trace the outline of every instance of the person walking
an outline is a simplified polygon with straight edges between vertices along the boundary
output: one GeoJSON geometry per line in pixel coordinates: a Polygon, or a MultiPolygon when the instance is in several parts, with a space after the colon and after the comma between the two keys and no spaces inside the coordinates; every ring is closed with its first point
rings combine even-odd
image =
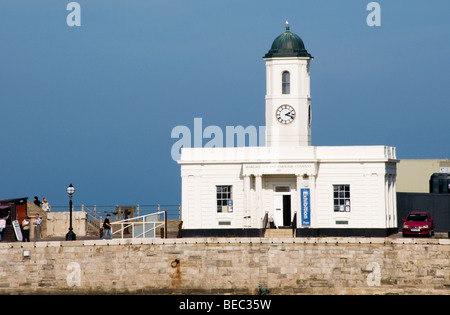
{"type": "Polygon", "coordinates": [[[107,214],[103,224],[103,230],[104,228],[103,236],[101,237],[102,241],[108,233],[109,236],[109,239],[112,239],[112,234],[111,229],[112,227],[110,223],[110,214],[107,214]]]}
{"type": "Polygon", "coordinates": [[[38,213],[36,213],[35,216],[34,223],[33,221],[34,229],[34,238],[35,242],[36,242],[40,241],[41,237],[41,229],[42,219],[40,218],[38,213]]]}
{"type": "Polygon", "coordinates": [[[23,238],[23,242],[30,242],[30,237],[29,239],[30,231],[30,223],[29,219],[31,219],[27,216],[22,222],[22,228],[23,238]]]}

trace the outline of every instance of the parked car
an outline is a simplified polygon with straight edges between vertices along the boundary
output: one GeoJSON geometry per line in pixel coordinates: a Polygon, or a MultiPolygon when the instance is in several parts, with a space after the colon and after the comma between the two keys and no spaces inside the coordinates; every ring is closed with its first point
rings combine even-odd
{"type": "Polygon", "coordinates": [[[430,214],[427,212],[412,212],[408,214],[407,218],[401,220],[404,222],[402,232],[403,236],[416,235],[423,235],[431,237],[434,233],[435,226],[434,221],[430,214]]]}

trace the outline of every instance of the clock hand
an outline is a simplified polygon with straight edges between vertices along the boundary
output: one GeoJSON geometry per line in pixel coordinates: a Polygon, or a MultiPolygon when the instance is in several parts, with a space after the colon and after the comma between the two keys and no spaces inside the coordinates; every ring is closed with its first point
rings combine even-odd
{"type": "Polygon", "coordinates": [[[288,112],[290,113],[286,113],[285,116],[287,116],[293,119],[295,117],[292,116],[292,112],[288,112]]]}

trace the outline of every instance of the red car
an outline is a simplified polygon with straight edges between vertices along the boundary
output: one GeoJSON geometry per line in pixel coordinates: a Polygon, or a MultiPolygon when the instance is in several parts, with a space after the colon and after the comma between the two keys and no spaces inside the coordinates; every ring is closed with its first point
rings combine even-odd
{"type": "Polygon", "coordinates": [[[435,226],[434,221],[430,214],[427,212],[412,212],[408,214],[407,219],[401,219],[404,223],[402,232],[403,236],[416,235],[423,235],[431,237],[434,233],[435,226]]]}

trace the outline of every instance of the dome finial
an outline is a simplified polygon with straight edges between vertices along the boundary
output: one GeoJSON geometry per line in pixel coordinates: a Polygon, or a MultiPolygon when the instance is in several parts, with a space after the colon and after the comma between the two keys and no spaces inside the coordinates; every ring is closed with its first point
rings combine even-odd
{"type": "Polygon", "coordinates": [[[290,22],[286,21],[286,31],[275,38],[269,51],[264,57],[265,58],[304,57],[311,59],[313,58],[307,51],[301,38],[297,35],[289,31],[289,23],[290,22]]]}

